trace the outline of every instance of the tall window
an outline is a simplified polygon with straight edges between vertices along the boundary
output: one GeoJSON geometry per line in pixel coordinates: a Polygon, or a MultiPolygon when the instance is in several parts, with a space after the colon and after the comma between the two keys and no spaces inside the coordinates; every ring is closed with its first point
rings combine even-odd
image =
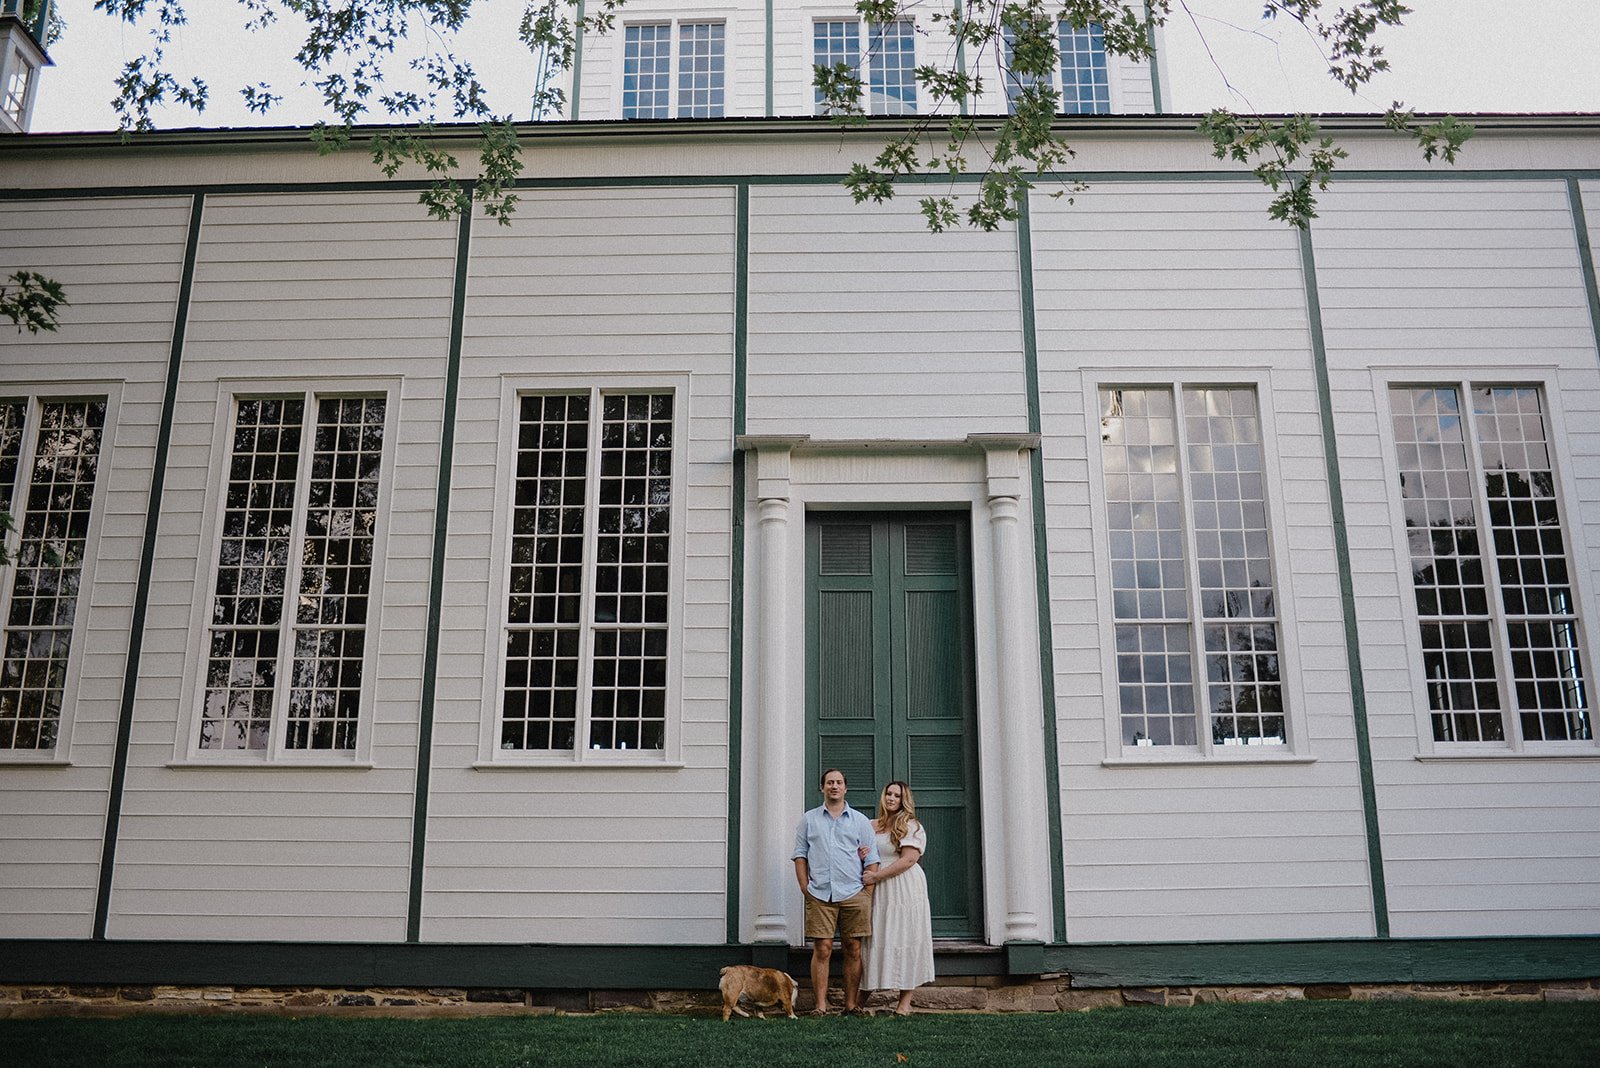
{"type": "Polygon", "coordinates": [[[505,675],[498,745],[505,750],[660,750],[665,748],[674,399],[671,393],[605,393],[593,391],[521,395],[511,529],[505,675]]]}
{"type": "MultiPolygon", "coordinates": [[[[872,115],[900,115],[916,113],[915,37],[913,20],[903,19],[880,25],[867,24],[867,54],[863,56],[861,50],[861,23],[855,20],[817,21],[814,25],[814,64],[818,67],[831,68],[842,65],[864,78],[865,111],[872,115]]],[[[818,114],[828,112],[819,90],[814,96],[818,114]]]]}
{"type": "MultiPolygon", "coordinates": [[[[1059,112],[1065,114],[1085,114],[1108,113],[1110,109],[1108,65],[1101,26],[1091,23],[1087,29],[1079,29],[1061,21],[1058,25],[1059,67],[1061,75],[1059,112]]],[[[1003,36],[1006,70],[1005,83],[1008,111],[1014,112],[1019,98],[1025,89],[1037,83],[1036,78],[1013,73],[1011,69],[1015,46],[1015,33],[1008,27],[1003,27],[1003,36]]]]}
{"type": "Polygon", "coordinates": [[[0,624],[0,750],[53,750],[58,741],[66,679],[107,406],[103,399],[86,400],[0,401],[0,505],[11,512],[18,528],[6,546],[15,558],[0,571],[0,624]]]}
{"type": "Polygon", "coordinates": [[[1243,387],[1105,388],[1100,391],[1102,450],[1109,534],[1119,705],[1124,746],[1270,745],[1287,741],[1279,656],[1279,635],[1266,508],[1261,428],[1255,392],[1243,387]]]}
{"type": "Polygon", "coordinates": [[[673,25],[666,23],[626,26],[624,36],[623,96],[623,118],[701,118],[722,117],[725,104],[725,25],[719,22],[683,23],[678,24],[677,75],[673,77],[672,54],[673,25]]]}
{"type": "Polygon", "coordinates": [[[1580,621],[1571,580],[1541,393],[1536,385],[1449,385],[1397,386],[1390,389],[1391,412],[1423,655],[1425,681],[1435,741],[1492,743],[1588,740],[1593,738],[1590,702],[1581,655],[1580,621]]]}
{"type": "Polygon", "coordinates": [[[356,749],[372,585],[386,402],[382,397],[302,397],[241,399],[237,400],[208,633],[208,657],[198,745],[201,750],[348,751],[356,749]]]}

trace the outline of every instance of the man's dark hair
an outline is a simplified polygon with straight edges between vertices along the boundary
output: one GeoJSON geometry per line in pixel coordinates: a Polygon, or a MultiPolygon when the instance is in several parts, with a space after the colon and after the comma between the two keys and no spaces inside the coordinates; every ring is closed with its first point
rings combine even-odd
{"type": "Polygon", "coordinates": [[[828,775],[837,772],[846,781],[846,785],[848,785],[847,777],[841,768],[829,768],[824,770],[819,778],[819,787],[824,783],[828,775]]]}

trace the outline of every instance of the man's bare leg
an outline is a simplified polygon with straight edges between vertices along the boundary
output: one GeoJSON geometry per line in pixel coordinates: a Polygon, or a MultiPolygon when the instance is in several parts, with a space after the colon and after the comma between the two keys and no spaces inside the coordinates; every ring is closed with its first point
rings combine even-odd
{"type": "Polygon", "coordinates": [[[850,1012],[860,1007],[860,988],[863,967],[861,938],[842,937],[842,943],[844,951],[843,974],[845,1010],[850,1012]]]}
{"type": "Polygon", "coordinates": [[[815,998],[815,1013],[826,1013],[829,985],[829,975],[832,947],[832,936],[824,938],[817,938],[812,941],[811,979],[815,998]]]}

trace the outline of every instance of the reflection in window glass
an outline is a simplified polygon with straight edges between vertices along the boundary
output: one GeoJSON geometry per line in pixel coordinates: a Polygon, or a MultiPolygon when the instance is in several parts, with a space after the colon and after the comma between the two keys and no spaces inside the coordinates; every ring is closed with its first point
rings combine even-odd
{"type": "Polygon", "coordinates": [[[1066,114],[1100,114],[1110,112],[1108,65],[1102,30],[1098,24],[1091,24],[1083,30],[1062,21],[1059,32],[1063,93],[1061,111],[1066,114]]]}
{"type": "Polygon", "coordinates": [[[0,636],[4,653],[0,663],[0,750],[50,750],[56,745],[107,405],[104,400],[52,401],[37,405],[38,427],[20,501],[8,501],[20,471],[26,403],[0,404],[0,504],[14,508],[18,537],[13,561],[0,572],[10,582],[0,636]]]}
{"type": "Polygon", "coordinates": [[[869,40],[868,113],[875,115],[899,115],[914,114],[916,110],[915,51],[914,25],[912,20],[904,19],[881,25],[869,25],[869,40]]]}
{"type": "MultiPolygon", "coordinates": [[[[829,69],[842,65],[859,74],[860,60],[860,29],[857,20],[844,21],[819,21],[814,24],[813,61],[815,66],[829,69]]],[[[821,90],[817,88],[814,92],[815,107],[818,114],[830,113],[824,104],[821,90]]]]}
{"type": "Polygon", "coordinates": [[[720,23],[687,23],[680,25],[679,59],[678,116],[688,118],[709,118],[722,116],[724,111],[724,25],[720,23]]]}
{"type": "Polygon", "coordinates": [[[1286,741],[1274,589],[1266,522],[1261,433],[1254,392],[1246,388],[1187,388],[1182,391],[1183,419],[1177,417],[1173,390],[1162,388],[1101,390],[1101,427],[1123,744],[1196,746],[1197,709],[1204,706],[1212,745],[1279,744],[1286,741]],[[1193,640],[1197,601],[1204,648],[1197,661],[1193,640]],[[1185,528],[1184,500],[1186,486],[1194,519],[1192,530],[1185,528]]]}
{"type": "Polygon", "coordinates": [[[610,750],[662,749],[665,744],[668,600],[672,490],[673,400],[672,394],[576,394],[528,395],[521,398],[512,530],[506,669],[499,746],[511,750],[572,750],[582,737],[588,748],[610,750]],[[585,561],[586,544],[593,547],[593,560],[585,561]]]}
{"type": "Polygon", "coordinates": [[[632,119],[670,118],[671,56],[671,27],[669,23],[625,26],[623,72],[623,117],[632,119]]]}
{"type": "Polygon", "coordinates": [[[307,450],[303,441],[306,398],[243,398],[237,402],[210,623],[207,666],[198,746],[204,750],[269,750],[273,718],[280,701],[287,705],[284,749],[347,751],[355,749],[373,562],[386,404],[383,398],[317,398],[317,423],[307,450]],[[284,650],[292,650],[286,697],[279,697],[284,650]],[[295,590],[293,611],[286,609],[289,589],[295,590]]]}

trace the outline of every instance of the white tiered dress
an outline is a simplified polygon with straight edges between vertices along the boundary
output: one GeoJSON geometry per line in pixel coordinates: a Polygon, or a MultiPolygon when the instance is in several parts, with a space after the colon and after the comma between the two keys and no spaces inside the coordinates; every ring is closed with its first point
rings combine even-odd
{"type": "MultiPolygon", "coordinates": [[[[876,885],[873,898],[872,935],[866,942],[863,987],[873,990],[908,990],[931,982],[935,977],[931,927],[931,915],[926,878],[920,862],[876,885]]],[[[920,822],[912,820],[901,848],[911,847],[926,855],[926,833],[920,822]]],[[[877,844],[882,868],[886,868],[900,858],[888,834],[878,833],[877,844]]]]}

